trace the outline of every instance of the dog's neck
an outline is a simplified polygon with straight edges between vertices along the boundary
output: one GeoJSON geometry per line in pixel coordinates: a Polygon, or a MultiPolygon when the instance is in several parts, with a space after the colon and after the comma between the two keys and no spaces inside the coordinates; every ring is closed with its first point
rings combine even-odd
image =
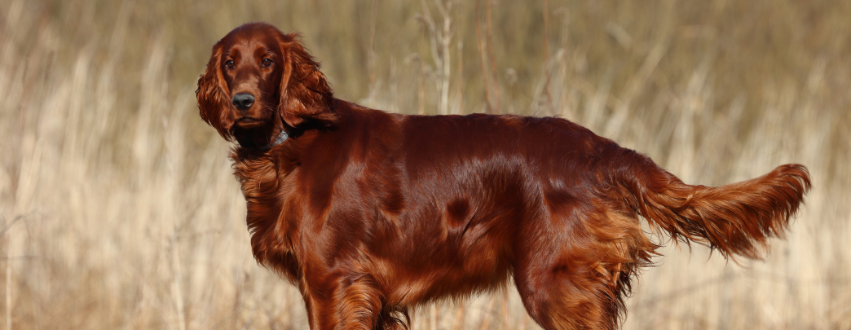
{"type": "Polygon", "coordinates": [[[285,130],[281,130],[281,131],[278,135],[271,143],[266,145],[259,148],[260,150],[265,151],[269,150],[281,144],[289,138],[289,136],[285,130]]]}

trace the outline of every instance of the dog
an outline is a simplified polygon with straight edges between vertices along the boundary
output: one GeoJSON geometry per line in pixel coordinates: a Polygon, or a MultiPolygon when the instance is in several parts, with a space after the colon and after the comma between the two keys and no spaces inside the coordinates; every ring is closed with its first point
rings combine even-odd
{"type": "Polygon", "coordinates": [[[298,34],[284,34],[270,24],[252,23],[239,26],[215,44],[204,74],[198,80],[197,100],[202,119],[235,145],[230,156],[247,204],[247,223],[255,260],[286,278],[302,292],[311,329],[393,329],[409,327],[408,309],[442,299],[461,298],[502,287],[512,277],[528,314],[544,329],[615,329],[625,312],[623,301],[638,270],[649,265],[657,247],[640,227],[639,218],[645,218],[653,230],[683,242],[703,244],[725,256],[759,258],[771,237],[782,236],[811,186],[808,169],[797,164],[782,165],[760,178],[719,187],[687,185],[648,158],[565,119],[482,114],[438,116],[392,114],[336,99],[318,63],[302,45],[298,34]]]}

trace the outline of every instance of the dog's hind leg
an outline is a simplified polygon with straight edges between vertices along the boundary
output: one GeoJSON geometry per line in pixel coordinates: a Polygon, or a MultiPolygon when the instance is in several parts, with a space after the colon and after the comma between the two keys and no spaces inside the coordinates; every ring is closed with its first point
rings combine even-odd
{"type": "Polygon", "coordinates": [[[630,279],[640,266],[647,265],[656,246],[649,241],[641,230],[636,218],[621,214],[604,207],[588,203],[583,205],[576,199],[555,208],[551,207],[548,214],[547,225],[529,224],[518,236],[514,274],[516,284],[525,306],[531,317],[545,329],[616,329],[620,314],[625,312],[622,299],[630,290],[630,279]]]}

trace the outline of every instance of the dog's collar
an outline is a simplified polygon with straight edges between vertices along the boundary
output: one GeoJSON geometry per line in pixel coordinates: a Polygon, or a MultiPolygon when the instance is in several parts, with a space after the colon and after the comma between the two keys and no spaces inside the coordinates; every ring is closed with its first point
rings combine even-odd
{"type": "Polygon", "coordinates": [[[265,146],[260,148],[261,150],[266,151],[281,144],[288,139],[289,135],[283,129],[273,142],[265,146]]]}

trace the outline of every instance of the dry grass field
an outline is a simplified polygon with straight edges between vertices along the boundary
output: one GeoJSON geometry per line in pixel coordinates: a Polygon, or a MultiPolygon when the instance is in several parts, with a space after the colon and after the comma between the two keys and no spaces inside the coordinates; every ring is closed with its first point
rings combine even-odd
{"type": "MultiPolygon", "coordinates": [[[[245,206],[227,156],[229,146],[198,118],[194,90],[214,43],[232,28],[249,21],[269,21],[285,31],[301,31],[305,44],[320,61],[338,97],[393,112],[425,114],[491,112],[567,118],[645,154],[688,183],[719,185],[758,176],[781,164],[795,162],[809,166],[815,185],[786,240],[775,240],[765,261],[728,261],[700,246],[673,248],[664,236],[655,239],[666,244],[657,266],[644,271],[629,304],[624,329],[851,329],[851,1],[730,1],[502,0],[342,1],[316,0],[271,1],[168,1],[0,0],[0,276],[0,329],[307,329],[304,310],[297,290],[256,264],[251,255],[244,219],[245,206]]],[[[512,287],[504,292],[421,308],[413,318],[413,329],[534,329],[512,287]]]]}

